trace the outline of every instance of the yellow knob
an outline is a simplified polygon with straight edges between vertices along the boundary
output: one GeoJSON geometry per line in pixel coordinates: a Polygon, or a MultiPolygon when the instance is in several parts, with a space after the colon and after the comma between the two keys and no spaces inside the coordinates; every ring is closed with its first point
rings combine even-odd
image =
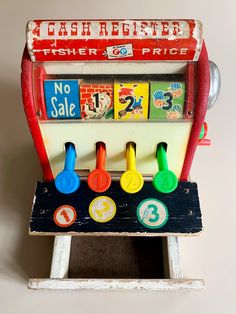
{"type": "Polygon", "coordinates": [[[130,142],[127,144],[126,151],[126,170],[122,175],[120,180],[121,188],[126,192],[131,194],[136,193],[142,189],[144,182],[143,178],[141,174],[141,173],[136,170],[135,151],[134,143],[130,142]]]}

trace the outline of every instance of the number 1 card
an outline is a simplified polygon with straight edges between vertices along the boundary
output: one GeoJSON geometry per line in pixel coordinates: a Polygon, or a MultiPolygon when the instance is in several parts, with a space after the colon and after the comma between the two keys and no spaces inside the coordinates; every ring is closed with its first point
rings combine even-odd
{"type": "Polygon", "coordinates": [[[112,119],[114,115],[113,104],[113,82],[104,82],[82,81],[80,85],[80,93],[81,115],[82,119],[112,119]]]}

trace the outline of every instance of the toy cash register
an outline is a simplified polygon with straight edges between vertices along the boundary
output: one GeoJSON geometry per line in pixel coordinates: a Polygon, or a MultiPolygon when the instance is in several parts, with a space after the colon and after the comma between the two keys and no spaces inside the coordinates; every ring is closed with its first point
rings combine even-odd
{"type": "Polygon", "coordinates": [[[198,20],[34,20],[27,23],[27,43],[22,60],[22,92],[25,112],[43,173],[43,180],[37,183],[32,210],[29,231],[31,235],[49,235],[55,237],[50,279],[30,279],[29,287],[35,289],[134,289],[157,290],[200,289],[204,284],[203,280],[183,278],[179,255],[178,236],[197,235],[202,231],[202,223],[197,184],[188,180],[191,166],[197,146],[210,144],[207,134],[207,125],[204,120],[206,112],[214,103],[218,95],[220,82],[219,72],[215,64],[209,61],[205,44],[202,38],[202,26],[198,20]],[[78,276],[73,275],[71,257],[81,256],[81,245],[87,246],[83,261],[75,262],[78,276]],[[100,264],[107,253],[107,260],[103,264],[102,271],[94,275],[88,264],[93,260],[100,264]],[[121,264],[129,254],[131,246],[135,262],[121,264]],[[91,251],[95,252],[89,262],[82,264],[91,251]],[[73,243],[77,242],[78,254],[72,254],[73,243]],[[125,256],[116,264],[121,253],[120,244],[125,256]],[[146,257],[138,260],[135,250],[146,257]],[[108,257],[114,254],[118,257],[111,262],[108,257]],[[160,259],[158,267],[155,261],[157,254],[160,259]],[[87,267],[85,276],[80,269],[87,267]],[[117,269],[121,271],[113,275],[117,269]]]}

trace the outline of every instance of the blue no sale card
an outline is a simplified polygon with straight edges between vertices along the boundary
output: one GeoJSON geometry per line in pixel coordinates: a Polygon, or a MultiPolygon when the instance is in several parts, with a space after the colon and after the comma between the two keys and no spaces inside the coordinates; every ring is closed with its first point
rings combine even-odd
{"type": "Polygon", "coordinates": [[[46,106],[47,115],[49,119],[76,119],[80,118],[80,112],[79,89],[79,84],[78,80],[44,80],[44,92],[45,96],[46,106]]]}

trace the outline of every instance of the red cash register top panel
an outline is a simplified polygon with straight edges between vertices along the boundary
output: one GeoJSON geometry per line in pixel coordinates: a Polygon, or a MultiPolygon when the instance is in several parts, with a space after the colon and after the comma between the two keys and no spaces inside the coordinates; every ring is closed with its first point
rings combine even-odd
{"type": "Polygon", "coordinates": [[[150,61],[154,60],[166,61],[170,60],[181,61],[197,61],[202,47],[202,26],[200,21],[191,19],[173,20],[166,19],[164,20],[53,20],[38,20],[30,21],[27,26],[27,44],[29,53],[32,61],[108,61],[131,60],[136,61],[143,60],[150,61]]]}

